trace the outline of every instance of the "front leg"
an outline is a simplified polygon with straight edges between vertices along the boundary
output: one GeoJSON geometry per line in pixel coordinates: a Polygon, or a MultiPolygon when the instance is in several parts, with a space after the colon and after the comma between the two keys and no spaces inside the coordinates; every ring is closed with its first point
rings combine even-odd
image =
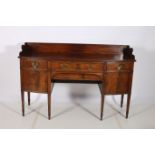
{"type": "Polygon", "coordinates": [[[132,92],[129,92],[127,97],[127,101],[126,114],[126,120],[128,118],[130,105],[131,93],[132,92]]]}
{"type": "Polygon", "coordinates": [[[51,117],[51,92],[48,92],[48,118],[50,121],[51,117]]]}
{"type": "Polygon", "coordinates": [[[30,107],[30,92],[28,92],[28,104],[30,107]]]}
{"type": "Polygon", "coordinates": [[[123,93],[121,96],[121,105],[120,105],[122,109],[123,105],[124,95],[123,93]]]}
{"type": "Polygon", "coordinates": [[[22,116],[26,115],[25,114],[24,99],[24,92],[25,91],[21,90],[21,95],[22,107],[22,116]]]}
{"type": "Polygon", "coordinates": [[[101,89],[102,87],[101,92],[101,103],[100,116],[100,120],[104,119],[103,118],[103,114],[104,106],[104,99],[105,97],[104,93],[103,84],[100,86],[102,86],[101,89]]]}

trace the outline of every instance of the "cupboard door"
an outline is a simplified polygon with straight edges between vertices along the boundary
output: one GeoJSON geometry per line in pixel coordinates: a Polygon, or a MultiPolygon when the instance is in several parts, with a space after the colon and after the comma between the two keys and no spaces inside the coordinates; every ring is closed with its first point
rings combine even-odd
{"type": "Polygon", "coordinates": [[[21,72],[22,79],[21,83],[22,85],[22,89],[25,91],[40,92],[47,92],[47,80],[48,82],[47,78],[48,77],[47,75],[47,71],[43,70],[36,70],[26,69],[22,69],[21,72]]]}
{"type": "Polygon", "coordinates": [[[129,91],[130,85],[132,79],[131,78],[131,73],[129,72],[120,72],[118,77],[117,86],[117,93],[127,93],[129,91]]]}
{"type": "Polygon", "coordinates": [[[108,94],[115,94],[117,89],[118,73],[116,72],[108,72],[110,73],[106,73],[105,78],[105,83],[104,81],[105,85],[105,93],[108,94]]]}
{"type": "Polygon", "coordinates": [[[105,93],[108,94],[118,94],[127,93],[129,91],[132,78],[132,73],[130,72],[108,72],[105,76],[105,93]]]}

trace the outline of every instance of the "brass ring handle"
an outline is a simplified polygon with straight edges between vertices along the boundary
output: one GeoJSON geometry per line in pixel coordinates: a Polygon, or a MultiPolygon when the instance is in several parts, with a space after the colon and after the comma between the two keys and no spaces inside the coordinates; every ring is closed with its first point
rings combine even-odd
{"type": "Polygon", "coordinates": [[[32,67],[35,71],[38,67],[38,64],[35,60],[33,63],[32,61],[32,67]]]}

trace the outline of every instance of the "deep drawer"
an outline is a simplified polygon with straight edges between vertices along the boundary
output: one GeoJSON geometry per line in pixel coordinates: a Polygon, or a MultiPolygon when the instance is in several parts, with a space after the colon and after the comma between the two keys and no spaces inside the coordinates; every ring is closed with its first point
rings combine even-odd
{"type": "Polygon", "coordinates": [[[28,69],[21,69],[21,75],[22,81],[21,79],[22,83],[22,89],[26,91],[42,92],[47,92],[48,88],[47,85],[48,87],[47,81],[48,83],[48,75],[46,70],[35,70],[35,71],[28,69]]]}

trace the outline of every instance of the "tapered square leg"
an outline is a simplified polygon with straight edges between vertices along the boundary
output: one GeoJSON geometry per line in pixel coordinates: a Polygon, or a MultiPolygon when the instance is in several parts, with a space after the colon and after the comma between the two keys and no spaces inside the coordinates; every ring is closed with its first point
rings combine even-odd
{"type": "Polygon", "coordinates": [[[24,91],[21,91],[21,95],[22,107],[22,116],[26,115],[25,114],[24,99],[24,91]]]}
{"type": "Polygon", "coordinates": [[[28,92],[28,104],[30,107],[30,92],[28,92]]]}
{"type": "Polygon", "coordinates": [[[48,93],[48,118],[50,121],[51,117],[51,93],[48,93]]]}
{"type": "Polygon", "coordinates": [[[122,108],[123,107],[124,95],[123,93],[121,96],[121,102],[120,107],[122,108]]]}
{"type": "Polygon", "coordinates": [[[128,118],[130,105],[131,93],[129,93],[127,97],[127,101],[126,114],[126,120],[128,118]]]}
{"type": "Polygon", "coordinates": [[[105,97],[103,89],[103,85],[102,84],[101,91],[101,103],[100,116],[100,120],[104,119],[103,118],[103,114],[104,106],[104,99],[105,97]]]}

